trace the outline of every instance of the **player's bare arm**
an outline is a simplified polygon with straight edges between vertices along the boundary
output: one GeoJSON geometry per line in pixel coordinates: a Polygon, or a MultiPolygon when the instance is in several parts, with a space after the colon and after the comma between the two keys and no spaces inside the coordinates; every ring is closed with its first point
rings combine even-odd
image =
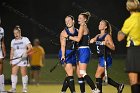
{"type": "MultiPolygon", "coordinates": [[[[11,47],[10,54],[10,59],[13,59],[14,51],[13,47],[12,49],[11,47]]],[[[10,61],[10,64],[13,64],[11,62],[13,61],[10,61]]]]}
{"type": "Polygon", "coordinates": [[[122,41],[125,37],[125,34],[121,31],[119,31],[117,37],[118,41],[122,41]]]}
{"type": "Polygon", "coordinates": [[[80,25],[78,32],[78,36],[70,36],[66,35],[65,37],[67,37],[71,40],[78,42],[80,41],[84,33],[84,25],[80,25]]]}
{"type": "Polygon", "coordinates": [[[65,30],[63,30],[60,35],[60,41],[61,45],[62,57],[61,59],[65,59],[65,50],[66,42],[66,38],[63,36],[66,34],[65,30]]]}
{"type": "Polygon", "coordinates": [[[104,44],[112,50],[115,50],[115,46],[113,42],[112,37],[109,35],[107,35],[105,39],[104,44]]]}
{"type": "Polygon", "coordinates": [[[95,37],[90,40],[90,43],[92,43],[96,42],[97,38],[99,34],[95,36],[95,37]]]}
{"type": "Polygon", "coordinates": [[[4,38],[2,38],[2,46],[3,56],[5,59],[6,55],[6,49],[4,41],[4,38]]]}

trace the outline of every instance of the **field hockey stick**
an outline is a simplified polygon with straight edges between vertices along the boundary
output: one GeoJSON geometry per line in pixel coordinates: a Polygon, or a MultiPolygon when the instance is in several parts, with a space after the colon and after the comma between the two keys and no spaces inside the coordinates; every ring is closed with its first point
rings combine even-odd
{"type": "MultiPolygon", "coordinates": [[[[10,61],[18,59],[20,59],[18,63],[17,61],[17,63],[12,65],[12,67],[13,67],[19,64],[23,59],[24,58],[28,58],[24,56],[24,52],[20,57],[15,57],[17,58],[10,59],[10,61]]],[[[32,51],[28,53],[27,56],[29,55],[33,55],[32,54],[37,52],[38,51],[32,52],[32,51]]]]}
{"type": "Polygon", "coordinates": [[[63,59],[61,60],[54,65],[50,70],[50,72],[54,71],[59,64],[63,61],[65,60],[63,59]]]}
{"type": "MultiPolygon", "coordinates": [[[[15,60],[21,58],[22,58],[24,53],[19,57],[15,57],[17,58],[10,59],[10,61],[15,60]]],[[[30,55],[34,53],[36,52],[31,52],[30,55]]]]}
{"type": "MultiPolygon", "coordinates": [[[[50,69],[50,72],[54,71],[59,64],[65,60],[63,59],[59,61],[50,69]]],[[[74,53],[76,49],[73,50],[73,51],[66,56],[66,59],[69,55],[70,56],[74,53]]]]}
{"type": "Polygon", "coordinates": [[[105,75],[105,84],[108,84],[108,78],[107,67],[106,58],[107,60],[106,55],[105,44],[104,46],[104,65],[105,73],[104,71],[105,75]]]}
{"type": "Polygon", "coordinates": [[[22,58],[22,54],[20,57],[15,57],[17,58],[10,59],[10,61],[15,60],[21,58],[22,58]]]}
{"type": "Polygon", "coordinates": [[[10,61],[18,59],[20,59],[19,62],[15,63],[17,64],[12,64],[12,67],[14,67],[20,63],[23,59],[22,58],[24,54],[24,53],[19,57],[15,57],[17,58],[10,59],[10,61]]]}

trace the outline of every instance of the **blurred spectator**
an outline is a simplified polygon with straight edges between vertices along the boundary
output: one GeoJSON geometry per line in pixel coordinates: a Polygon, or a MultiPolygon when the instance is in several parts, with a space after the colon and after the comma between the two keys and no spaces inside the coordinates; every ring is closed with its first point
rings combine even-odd
{"type": "Polygon", "coordinates": [[[43,65],[43,64],[45,57],[45,52],[43,48],[40,44],[40,43],[39,39],[34,39],[33,44],[33,49],[32,50],[34,53],[33,52],[31,56],[30,54],[30,58],[31,72],[31,76],[32,82],[36,83],[38,85],[39,84],[40,72],[41,68],[43,65]]]}

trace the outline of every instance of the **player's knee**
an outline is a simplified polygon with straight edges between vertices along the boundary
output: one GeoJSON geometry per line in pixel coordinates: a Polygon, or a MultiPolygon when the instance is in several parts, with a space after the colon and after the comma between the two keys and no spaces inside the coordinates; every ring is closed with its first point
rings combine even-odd
{"type": "Polygon", "coordinates": [[[80,70],[80,74],[83,78],[86,74],[87,75],[86,71],[84,70],[80,70]]]}
{"type": "Polygon", "coordinates": [[[95,78],[101,78],[101,74],[100,73],[96,73],[95,76],[95,78]]]}
{"type": "Polygon", "coordinates": [[[96,74],[95,73],[95,78],[99,78],[100,76],[96,74]]]}

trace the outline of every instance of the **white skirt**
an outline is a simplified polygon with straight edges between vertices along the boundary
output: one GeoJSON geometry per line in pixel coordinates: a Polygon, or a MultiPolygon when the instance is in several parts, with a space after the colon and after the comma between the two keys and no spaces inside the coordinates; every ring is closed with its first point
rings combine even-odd
{"type": "Polygon", "coordinates": [[[27,66],[28,62],[27,59],[23,59],[19,58],[19,59],[12,60],[12,65],[23,66],[27,66]]]}

